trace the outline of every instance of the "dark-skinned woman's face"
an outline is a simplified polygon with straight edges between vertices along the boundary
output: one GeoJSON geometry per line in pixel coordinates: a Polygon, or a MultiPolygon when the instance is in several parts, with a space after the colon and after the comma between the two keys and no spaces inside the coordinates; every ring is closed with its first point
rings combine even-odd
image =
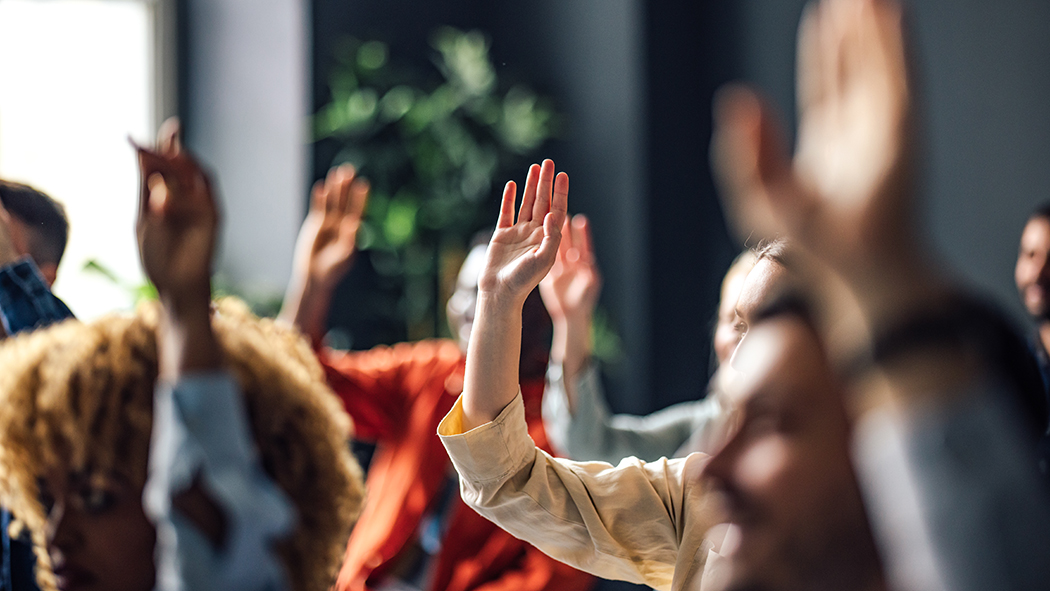
{"type": "Polygon", "coordinates": [[[155,530],[145,515],[142,504],[142,487],[133,485],[129,479],[115,473],[85,472],[51,469],[40,481],[41,500],[47,514],[46,543],[60,591],[151,591],[155,584],[154,554],[155,530]]]}

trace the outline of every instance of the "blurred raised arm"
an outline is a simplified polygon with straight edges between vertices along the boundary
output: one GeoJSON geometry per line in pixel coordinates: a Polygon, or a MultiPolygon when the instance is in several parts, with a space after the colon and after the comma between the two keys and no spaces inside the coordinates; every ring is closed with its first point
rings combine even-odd
{"type": "Polygon", "coordinates": [[[210,322],[211,282],[212,265],[219,223],[218,209],[209,179],[197,162],[181,147],[178,121],[168,119],[161,128],[156,149],[137,146],[141,177],[140,199],[136,229],[140,258],[147,278],[156,286],[162,306],[162,320],[158,338],[160,379],[173,382],[187,372],[213,370],[221,366],[221,357],[210,322]]]}
{"type": "Polygon", "coordinates": [[[339,282],[350,269],[356,249],[356,239],[367,200],[369,185],[349,164],[331,169],[324,181],[318,181],[313,188],[309,213],[301,227],[294,254],[292,275],[278,319],[286,323],[297,326],[314,344],[319,343],[324,334],[324,327],[330,308],[332,295],[339,282]]]}
{"type": "Polygon", "coordinates": [[[550,356],[550,362],[561,366],[569,404],[569,410],[573,412],[575,403],[574,384],[580,372],[587,364],[592,352],[591,332],[594,310],[601,290],[602,280],[593,252],[589,221],[584,215],[578,214],[565,222],[562,232],[562,238],[554,265],[540,284],[540,292],[544,303],[552,319],[553,335],[550,356]]]}

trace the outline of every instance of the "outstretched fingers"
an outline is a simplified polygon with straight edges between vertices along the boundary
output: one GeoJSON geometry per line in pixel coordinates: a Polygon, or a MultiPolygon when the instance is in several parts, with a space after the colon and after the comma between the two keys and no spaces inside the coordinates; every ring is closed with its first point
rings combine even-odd
{"type": "Polygon", "coordinates": [[[363,216],[370,189],[370,184],[367,179],[360,177],[356,177],[352,182],[350,186],[350,196],[346,211],[349,216],[355,219],[360,220],[363,216]]]}
{"type": "MultiPolygon", "coordinates": [[[[536,252],[536,257],[552,264],[556,258],[563,237],[562,230],[567,221],[568,175],[562,171],[553,180],[553,197],[550,201],[550,207],[543,217],[543,238],[536,252]]],[[[554,164],[551,160],[544,160],[544,166],[545,170],[549,165],[549,176],[553,176],[554,164]]],[[[541,198],[545,191],[540,191],[541,198]]],[[[541,187],[543,182],[541,174],[541,187]]]]}
{"type": "Polygon", "coordinates": [[[798,189],[790,158],[780,126],[770,107],[753,91],[741,86],[728,86],[719,91],[715,103],[716,130],[712,149],[713,167],[720,185],[722,198],[740,233],[746,236],[757,232],[758,236],[769,237],[782,231],[786,216],[791,217],[794,209],[805,209],[801,201],[804,196],[798,189]]]}
{"type": "Polygon", "coordinates": [[[516,194],[516,183],[513,181],[508,181],[505,187],[502,198],[499,216],[497,222],[497,229],[509,228],[514,225],[514,209],[516,194]]]}
{"type": "Polygon", "coordinates": [[[535,203],[537,199],[537,189],[541,171],[541,167],[536,164],[532,164],[528,171],[522,201],[518,218],[518,222],[527,221],[532,221],[535,203]]]}
{"type": "Polygon", "coordinates": [[[573,238],[570,226],[570,220],[567,218],[563,224],[562,233],[562,238],[560,242],[557,255],[556,266],[568,261],[569,259],[569,252],[573,247],[573,238]]]}
{"type": "Polygon", "coordinates": [[[819,15],[819,8],[816,0],[810,0],[805,6],[797,34],[798,41],[797,45],[796,66],[797,75],[796,88],[799,112],[803,112],[819,103],[825,95],[825,90],[822,77],[821,64],[821,52],[818,23],[819,15]]]}
{"type": "Polygon", "coordinates": [[[335,201],[333,210],[339,215],[342,215],[349,205],[350,186],[356,172],[352,166],[343,164],[336,170],[336,183],[334,193],[335,201]]]}
{"type": "Polygon", "coordinates": [[[544,218],[543,227],[543,238],[533,255],[533,257],[549,270],[556,260],[562,238],[562,227],[566,218],[563,215],[559,221],[558,216],[551,213],[544,218]]]}
{"type": "Polygon", "coordinates": [[[551,159],[544,160],[540,171],[536,195],[533,208],[532,219],[538,222],[544,221],[546,215],[552,208],[552,193],[555,177],[555,165],[551,159]]]}
{"type": "Polygon", "coordinates": [[[571,226],[569,235],[563,236],[563,241],[569,241],[577,254],[578,260],[585,265],[590,265],[593,260],[593,253],[590,230],[589,221],[583,214],[578,214],[571,219],[571,226]]]}
{"type": "MultiPolygon", "coordinates": [[[[559,222],[567,216],[569,184],[569,176],[564,172],[560,172],[554,180],[553,195],[551,200],[550,211],[556,214],[560,217],[559,222]]],[[[552,173],[554,165],[551,161],[551,167],[552,173]]]]}
{"type": "Polygon", "coordinates": [[[154,200],[151,196],[158,183],[163,183],[166,178],[175,174],[174,168],[169,161],[162,156],[144,147],[138,145],[132,140],[132,145],[136,150],[139,162],[140,176],[139,216],[144,216],[152,211],[157,212],[161,211],[167,200],[154,200]]]}

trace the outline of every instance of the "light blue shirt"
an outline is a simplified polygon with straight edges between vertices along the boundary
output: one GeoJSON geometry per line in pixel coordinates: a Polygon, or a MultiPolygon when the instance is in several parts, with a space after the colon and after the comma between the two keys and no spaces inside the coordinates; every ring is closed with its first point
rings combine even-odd
{"type": "Polygon", "coordinates": [[[612,414],[606,402],[596,366],[590,363],[576,378],[574,412],[570,412],[561,365],[552,364],[548,370],[548,381],[543,400],[543,419],[548,438],[556,450],[570,458],[581,461],[598,460],[616,465],[623,458],[632,456],[647,461],[654,461],[662,457],[683,457],[694,451],[711,452],[725,414],[715,396],[709,396],[702,400],[680,403],[645,416],[612,414]]]}
{"type": "Polygon", "coordinates": [[[144,494],[144,508],[157,529],[156,557],[157,591],[280,591],[289,588],[286,574],[273,544],[290,533],[294,525],[295,515],[289,500],[263,470],[250,430],[240,388],[229,372],[215,372],[186,376],[174,385],[159,383],[155,393],[154,422],[149,461],[149,475],[144,494]],[[196,480],[225,516],[225,538],[221,547],[216,547],[188,520],[172,508],[172,498],[190,487],[196,480]]]}

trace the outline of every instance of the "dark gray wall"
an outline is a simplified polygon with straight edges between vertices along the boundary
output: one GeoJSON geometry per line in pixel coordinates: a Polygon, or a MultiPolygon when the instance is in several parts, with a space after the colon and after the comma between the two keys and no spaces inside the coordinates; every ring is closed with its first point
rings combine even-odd
{"type": "Polygon", "coordinates": [[[225,215],[217,270],[247,295],[264,298],[281,296],[291,268],[291,252],[299,226],[305,212],[301,200],[307,189],[308,32],[306,0],[179,0],[182,50],[180,106],[188,146],[215,172],[225,215]]]}

